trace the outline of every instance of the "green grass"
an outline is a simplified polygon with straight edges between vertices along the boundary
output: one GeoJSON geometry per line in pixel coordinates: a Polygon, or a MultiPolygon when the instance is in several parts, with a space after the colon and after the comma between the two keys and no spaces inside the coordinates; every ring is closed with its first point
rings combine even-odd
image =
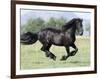
{"type": "Polygon", "coordinates": [[[21,62],[21,69],[35,69],[39,68],[37,69],[42,68],[42,69],[45,68],[54,68],[69,67],[82,67],[89,66],[90,64],[90,39],[87,37],[77,37],[77,39],[75,43],[79,50],[78,51],[76,55],[68,58],[66,61],[60,61],[60,60],[62,56],[67,54],[65,49],[64,47],[56,46],[52,46],[50,50],[50,51],[54,53],[57,57],[56,61],[53,61],[53,60],[46,57],[44,52],[43,52],[40,50],[42,46],[40,42],[38,40],[35,44],[31,45],[21,45],[21,58],[20,56],[21,60],[20,58],[21,62]]]}

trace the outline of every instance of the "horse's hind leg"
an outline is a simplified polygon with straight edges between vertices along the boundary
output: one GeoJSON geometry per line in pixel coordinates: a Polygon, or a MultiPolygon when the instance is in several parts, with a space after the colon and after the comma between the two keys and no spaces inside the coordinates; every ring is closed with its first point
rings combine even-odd
{"type": "Polygon", "coordinates": [[[50,47],[52,46],[48,45],[50,46],[44,45],[43,45],[41,49],[41,50],[45,52],[46,57],[49,57],[50,52],[48,52],[50,47]]]}
{"type": "Polygon", "coordinates": [[[42,48],[40,49],[45,52],[46,57],[50,57],[51,59],[56,60],[56,56],[52,53],[49,51],[49,50],[51,46],[51,44],[46,45],[48,44],[44,44],[42,48]]]}

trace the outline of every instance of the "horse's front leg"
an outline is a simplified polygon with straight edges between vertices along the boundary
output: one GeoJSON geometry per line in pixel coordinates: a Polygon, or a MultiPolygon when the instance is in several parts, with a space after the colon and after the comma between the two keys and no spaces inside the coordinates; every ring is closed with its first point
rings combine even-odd
{"type": "Polygon", "coordinates": [[[75,44],[70,45],[76,50],[71,51],[70,55],[73,56],[77,53],[78,49],[75,44]]]}
{"type": "Polygon", "coordinates": [[[50,57],[51,59],[56,60],[56,56],[52,53],[49,51],[49,50],[51,46],[52,45],[42,45],[44,46],[40,49],[45,52],[46,57],[50,57]]]}
{"type": "Polygon", "coordinates": [[[61,60],[66,60],[70,55],[70,50],[69,46],[65,46],[67,53],[67,55],[62,56],[61,60]]]}
{"type": "Polygon", "coordinates": [[[70,45],[75,49],[76,50],[74,50],[70,52],[70,50],[68,46],[65,46],[67,53],[67,57],[66,55],[62,56],[61,60],[66,60],[68,57],[73,56],[77,53],[78,49],[75,44],[70,45]]]}

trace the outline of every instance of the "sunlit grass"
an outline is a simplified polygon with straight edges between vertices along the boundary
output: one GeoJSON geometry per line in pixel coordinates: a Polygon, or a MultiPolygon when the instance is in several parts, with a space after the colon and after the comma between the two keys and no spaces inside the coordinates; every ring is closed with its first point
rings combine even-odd
{"type": "Polygon", "coordinates": [[[76,55],[68,58],[66,61],[60,61],[60,60],[62,56],[67,54],[65,49],[64,47],[56,46],[52,46],[50,50],[50,51],[54,53],[57,57],[56,61],[53,61],[53,60],[46,57],[44,52],[43,52],[40,50],[42,46],[40,42],[38,40],[35,44],[29,45],[21,45],[21,58],[20,56],[21,60],[20,58],[21,62],[21,69],[29,69],[44,68],[51,68],[66,67],[80,67],[89,66],[90,64],[90,39],[87,37],[78,37],[75,43],[79,50],[78,51],[76,55]]]}

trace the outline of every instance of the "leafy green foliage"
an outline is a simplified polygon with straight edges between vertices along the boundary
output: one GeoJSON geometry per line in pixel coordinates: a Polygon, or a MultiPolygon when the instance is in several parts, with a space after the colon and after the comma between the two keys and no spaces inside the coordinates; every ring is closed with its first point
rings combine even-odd
{"type": "Polygon", "coordinates": [[[40,30],[38,29],[41,29],[44,25],[44,20],[43,20],[40,18],[34,19],[30,18],[25,25],[21,26],[21,33],[28,32],[28,31],[32,32],[36,32],[40,30]]]}
{"type": "Polygon", "coordinates": [[[28,19],[27,23],[21,26],[21,34],[29,31],[32,32],[37,32],[41,29],[48,27],[50,27],[61,28],[63,24],[64,25],[65,24],[67,20],[62,17],[60,18],[54,18],[52,17],[50,18],[46,21],[40,18],[33,19],[33,18],[28,19]]]}
{"type": "MultiPolygon", "coordinates": [[[[41,29],[49,27],[61,29],[61,28],[64,24],[68,22],[68,21],[67,17],[66,19],[63,17],[57,18],[51,17],[45,20],[43,18],[37,17],[39,18],[29,18],[25,24],[23,25],[21,25],[21,34],[28,32],[34,32],[32,33],[40,31],[41,29]]],[[[84,34],[87,33],[88,33],[87,36],[90,36],[90,23],[88,22],[86,23],[85,23],[84,27],[85,25],[84,30],[84,34]]],[[[78,35],[78,32],[76,32],[76,35],[78,35]]]]}

